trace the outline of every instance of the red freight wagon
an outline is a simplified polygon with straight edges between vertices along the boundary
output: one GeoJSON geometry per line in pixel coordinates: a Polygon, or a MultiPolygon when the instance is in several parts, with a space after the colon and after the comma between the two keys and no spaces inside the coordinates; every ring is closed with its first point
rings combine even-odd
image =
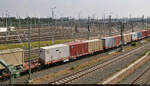
{"type": "Polygon", "coordinates": [[[70,56],[71,58],[81,56],[87,54],[88,54],[88,43],[84,42],[69,42],[71,43],[66,43],[64,44],[69,45],[70,56]]]}
{"type": "Polygon", "coordinates": [[[146,32],[146,38],[149,34],[148,30],[147,29],[146,32]]]}
{"type": "Polygon", "coordinates": [[[148,36],[150,36],[150,30],[146,30],[148,31],[148,36]]]}
{"type": "Polygon", "coordinates": [[[118,47],[120,45],[121,37],[122,36],[119,35],[115,36],[116,42],[116,46],[118,47]]]}
{"type": "Polygon", "coordinates": [[[143,39],[146,35],[146,32],[144,31],[142,31],[142,37],[143,39]]]}

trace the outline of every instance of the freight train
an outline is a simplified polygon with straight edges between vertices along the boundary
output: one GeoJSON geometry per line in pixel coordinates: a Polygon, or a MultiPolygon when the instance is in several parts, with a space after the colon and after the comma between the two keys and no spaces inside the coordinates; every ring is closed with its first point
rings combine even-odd
{"type": "MultiPolygon", "coordinates": [[[[88,54],[92,54],[96,52],[101,52],[106,50],[115,48],[120,47],[121,43],[121,35],[115,35],[117,36],[105,37],[101,39],[98,39],[88,40],[77,42],[71,42],[62,44],[58,44],[49,46],[43,47],[40,48],[40,57],[38,61],[34,61],[31,63],[31,67],[32,69],[39,68],[43,67],[43,65],[45,66],[58,62],[62,61],[65,62],[70,60],[71,59],[80,58],[78,57],[83,56],[88,54]]],[[[6,63],[14,65],[19,69],[21,67],[23,68],[23,72],[27,72],[29,69],[28,62],[24,62],[24,55],[23,53],[24,51],[20,49],[9,49],[11,50],[6,50],[0,51],[0,59],[3,59],[6,63]]],[[[150,36],[150,31],[149,29],[147,30],[143,30],[138,32],[134,32],[126,34],[125,33],[123,37],[124,41],[123,44],[125,45],[134,41],[137,41],[150,36]]],[[[0,78],[5,77],[3,76],[9,75],[3,73],[4,68],[0,66],[0,70],[1,76],[0,78]]]]}

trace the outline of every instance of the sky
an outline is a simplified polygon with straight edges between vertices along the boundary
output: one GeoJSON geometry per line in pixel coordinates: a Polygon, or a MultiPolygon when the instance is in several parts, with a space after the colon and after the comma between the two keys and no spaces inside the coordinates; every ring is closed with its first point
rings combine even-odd
{"type": "Polygon", "coordinates": [[[56,16],[56,18],[63,17],[71,16],[73,18],[79,18],[80,15],[80,18],[87,18],[88,16],[96,18],[102,18],[105,14],[105,17],[108,17],[110,15],[115,18],[127,17],[131,16],[132,17],[141,17],[143,14],[145,17],[150,16],[150,4],[149,6],[150,0],[0,0],[0,16],[2,16],[6,14],[6,10],[8,10],[10,16],[15,16],[28,17],[26,16],[35,17],[51,17],[52,15],[52,9],[50,8],[56,7],[56,9],[54,9],[54,13],[56,16]]]}

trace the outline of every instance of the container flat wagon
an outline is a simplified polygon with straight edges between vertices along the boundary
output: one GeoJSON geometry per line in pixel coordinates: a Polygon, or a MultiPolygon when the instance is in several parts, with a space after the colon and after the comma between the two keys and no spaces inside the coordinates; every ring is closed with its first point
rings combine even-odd
{"type": "MultiPolygon", "coordinates": [[[[105,37],[101,39],[98,39],[90,40],[79,42],[71,42],[63,44],[59,44],[43,47],[40,48],[40,57],[38,61],[39,62],[32,62],[31,64],[31,68],[34,69],[38,67],[47,66],[45,65],[51,64],[62,61],[69,61],[69,59],[71,59],[79,57],[85,55],[94,53],[98,51],[103,51],[108,49],[112,49],[116,47],[119,47],[121,43],[121,36],[119,35],[115,35],[117,36],[105,37]]],[[[25,72],[29,70],[28,62],[24,62],[24,50],[20,49],[11,49],[7,50],[1,50],[0,53],[0,59],[3,59],[6,63],[11,64],[17,67],[23,66],[23,72],[25,72]]],[[[146,37],[149,37],[150,35],[150,30],[146,30],[138,32],[133,32],[128,34],[124,34],[124,40],[125,44],[127,44],[131,42],[140,40],[146,37]]],[[[1,73],[4,68],[1,65],[0,67],[1,73]]],[[[0,77],[4,76],[2,72],[0,76],[0,77]]]]}

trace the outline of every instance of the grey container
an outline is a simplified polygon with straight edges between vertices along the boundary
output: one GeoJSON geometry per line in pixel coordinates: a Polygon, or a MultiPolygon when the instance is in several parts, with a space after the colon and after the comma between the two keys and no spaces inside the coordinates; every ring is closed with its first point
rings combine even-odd
{"type": "Polygon", "coordinates": [[[116,39],[113,37],[104,37],[106,38],[102,38],[103,44],[104,49],[112,48],[116,46],[116,39]]]}
{"type": "Polygon", "coordinates": [[[141,39],[142,37],[142,32],[137,32],[137,39],[141,39]]]}

